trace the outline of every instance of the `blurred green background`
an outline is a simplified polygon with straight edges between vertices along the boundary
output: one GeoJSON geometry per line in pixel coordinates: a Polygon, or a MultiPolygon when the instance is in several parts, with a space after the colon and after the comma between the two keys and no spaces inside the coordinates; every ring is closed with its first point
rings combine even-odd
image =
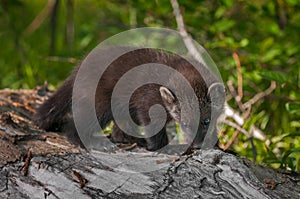
{"type": "MultiPolygon", "coordinates": [[[[238,87],[238,69],[241,68],[243,96],[240,103],[245,103],[270,86],[271,81],[276,81],[276,89],[269,95],[261,99],[251,107],[250,113],[242,127],[251,134],[253,125],[260,129],[265,137],[258,139],[254,135],[253,144],[245,134],[239,133],[234,140],[232,136],[236,133],[233,127],[225,126],[220,137],[222,145],[226,145],[232,140],[231,149],[251,159],[255,158],[254,148],[257,154],[256,160],[272,167],[295,171],[300,171],[300,24],[300,0],[263,0],[257,1],[235,0],[205,0],[189,1],[179,0],[179,4],[188,33],[198,42],[204,46],[219,67],[224,82],[232,82],[234,89],[238,87]],[[236,62],[240,62],[240,68],[236,62]]],[[[138,27],[165,27],[173,29],[178,29],[170,1],[122,0],[107,1],[103,0],[50,0],[46,1],[34,0],[0,0],[0,88],[33,88],[47,81],[52,89],[60,85],[77,63],[100,42],[109,37],[122,31],[138,27]]],[[[245,115],[247,111],[241,111],[233,97],[229,95],[228,102],[240,115],[245,115]]]]}

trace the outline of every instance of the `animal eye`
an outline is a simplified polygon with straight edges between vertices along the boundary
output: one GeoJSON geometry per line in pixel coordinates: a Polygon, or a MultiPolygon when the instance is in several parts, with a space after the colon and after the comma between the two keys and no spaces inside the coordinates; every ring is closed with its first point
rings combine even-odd
{"type": "Polygon", "coordinates": [[[210,123],[210,119],[207,118],[203,120],[203,124],[206,125],[208,125],[210,123]]]}
{"type": "Polygon", "coordinates": [[[187,122],[182,122],[182,126],[183,128],[187,128],[188,125],[187,122]]]}

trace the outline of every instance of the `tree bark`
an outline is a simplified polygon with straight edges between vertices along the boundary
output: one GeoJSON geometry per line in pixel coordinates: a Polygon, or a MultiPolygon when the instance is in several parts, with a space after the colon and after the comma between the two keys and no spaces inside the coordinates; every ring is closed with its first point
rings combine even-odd
{"type": "Polygon", "coordinates": [[[79,148],[69,143],[62,134],[51,132],[44,132],[32,124],[31,117],[35,108],[47,98],[45,89],[37,89],[33,90],[0,90],[0,198],[255,198],[259,199],[268,198],[300,198],[300,178],[299,174],[282,173],[267,167],[259,165],[250,161],[219,150],[198,150],[189,155],[179,156],[148,152],[142,148],[134,147],[128,151],[124,148],[112,153],[96,151],[87,151],[79,148]]]}

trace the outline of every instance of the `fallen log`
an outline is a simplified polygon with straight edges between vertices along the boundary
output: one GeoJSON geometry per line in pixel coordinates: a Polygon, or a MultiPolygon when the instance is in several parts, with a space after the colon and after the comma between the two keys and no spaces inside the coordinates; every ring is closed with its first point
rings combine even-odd
{"type": "Polygon", "coordinates": [[[12,90],[6,89],[0,91],[0,198],[260,198],[286,198],[293,199],[300,198],[300,174],[282,172],[257,164],[246,159],[216,149],[206,150],[198,150],[188,155],[179,156],[149,152],[134,145],[112,152],[88,151],[77,147],[69,143],[62,134],[40,130],[32,123],[31,118],[35,108],[47,98],[42,89],[28,90],[12,90]]]}

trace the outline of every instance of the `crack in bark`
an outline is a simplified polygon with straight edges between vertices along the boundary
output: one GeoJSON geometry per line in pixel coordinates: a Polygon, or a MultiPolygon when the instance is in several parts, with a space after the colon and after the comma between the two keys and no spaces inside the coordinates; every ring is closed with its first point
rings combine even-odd
{"type": "Polygon", "coordinates": [[[123,183],[118,186],[113,190],[104,195],[104,197],[109,197],[109,195],[114,193],[115,195],[116,193],[116,191],[121,188],[121,187],[125,185],[125,183],[127,183],[129,181],[130,177],[126,178],[128,179],[125,179],[123,183]]]}
{"type": "MultiPolygon", "coordinates": [[[[44,192],[44,198],[46,199],[52,194],[55,198],[59,199],[59,198],[56,194],[52,193],[54,192],[49,189],[45,187],[42,188],[45,188],[43,189],[49,193],[44,192]]],[[[41,185],[43,186],[43,184],[41,185]]]]}
{"type": "Polygon", "coordinates": [[[183,164],[185,164],[185,163],[188,159],[192,157],[192,155],[188,155],[185,159],[181,160],[179,160],[180,162],[172,162],[163,176],[164,176],[163,183],[162,187],[158,187],[154,192],[153,196],[156,198],[158,198],[160,194],[164,192],[171,186],[174,181],[174,179],[172,175],[176,174],[179,167],[183,164]],[[177,163],[177,165],[175,164],[177,163]]]}
{"type": "Polygon", "coordinates": [[[2,190],[0,192],[6,192],[4,191],[8,190],[8,183],[9,181],[8,176],[8,172],[5,172],[5,188],[2,190]]]}

